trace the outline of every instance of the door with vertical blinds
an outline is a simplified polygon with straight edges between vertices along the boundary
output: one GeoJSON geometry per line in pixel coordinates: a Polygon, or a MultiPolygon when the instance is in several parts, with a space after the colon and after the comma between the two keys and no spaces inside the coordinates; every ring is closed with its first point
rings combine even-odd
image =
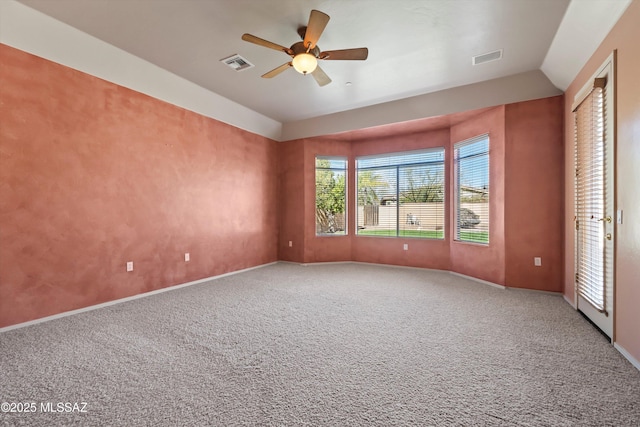
{"type": "Polygon", "coordinates": [[[609,71],[611,67],[606,68],[594,79],[574,110],[575,126],[575,229],[576,245],[575,276],[577,295],[577,307],[582,312],[609,337],[613,338],[613,282],[614,222],[613,159],[613,146],[612,75],[609,71]]]}

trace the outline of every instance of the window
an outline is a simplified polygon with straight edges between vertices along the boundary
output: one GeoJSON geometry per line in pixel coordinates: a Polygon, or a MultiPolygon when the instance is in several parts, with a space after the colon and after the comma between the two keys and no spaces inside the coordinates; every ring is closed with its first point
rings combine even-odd
{"type": "Polygon", "coordinates": [[[455,217],[455,240],[459,241],[485,244],[489,244],[489,135],[484,135],[454,144],[455,217]]]}
{"type": "Polygon", "coordinates": [[[408,237],[444,239],[444,147],[435,149],[361,157],[356,159],[357,186],[357,235],[364,236],[408,237]]]}
{"type": "Polygon", "coordinates": [[[331,157],[316,157],[316,235],[346,235],[346,182],[347,162],[347,158],[331,157]]]}

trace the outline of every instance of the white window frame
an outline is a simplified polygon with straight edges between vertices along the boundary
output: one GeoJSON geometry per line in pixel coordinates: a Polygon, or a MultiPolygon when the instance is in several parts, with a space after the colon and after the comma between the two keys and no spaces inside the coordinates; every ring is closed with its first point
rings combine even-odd
{"type": "Polygon", "coordinates": [[[346,236],[348,232],[348,158],[343,156],[321,156],[319,155],[315,157],[315,195],[314,199],[315,203],[315,207],[314,211],[316,230],[316,236],[324,237],[341,236],[346,236]],[[344,200],[343,202],[344,210],[342,218],[335,216],[335,213],[327,213],[326,217],[321,215],[321,211],[318,208],[318,171],[327,172],[344,173],[344,200]],[[329,161],[329,167],[318,167],[318,161],[329,161]],[[337,164],[344,162],[342,168],[337,164]],[[319,218],[323,218],[322,222],[319,222],[319,218]]]}
{"type": "Polygon", "coordinates": [[[484,134],[455,143],[453,149],[454,185],[453,201],[454,205],[454,241],[488,246],[490,242],[490,189],[491,185],[490,178],[490,139],[489,134],[484,134]],[[476,169],[483,168],[487,175],[480,178],[486,182],[482,187],[478,187],[476,192],[478,196],[486,199],[480,215],[472,209],[463,206],[462,193],[464,190],[460,180],[465,171],[461,170],[461,160],[473,158],[486,158],[486,165],[472,168],[468,173],[477,173],[476,169]],[[486,151],[476,153],[460,158],[459,149],[486,142],[487,146],[486,151]],[[474,230],[475,225],[480,225],[482,229],[474,230]],[[486,240],[482,237],[484,233],[486,233],[486,240]]]}
{"type": "Polygon", "coordinates": [[[446,152],[445,147],[434,147],[424,149],[356,157],[356,235],[360,237],[409,238],[440,240],[445,240],[446,220],[445,216],[446,170],[445,166],[446,152]],[[365,216],[364,207],[359,204],[361,194],[359,186],[360,172],[372,171],[374,174],[376,170],[385,171],[392,170],[394,184],[389,190],[392,200],[387,200],[387,206],[391,206],[395,210],[395,214],[388,225],[392,226],[395,219],[395,230],[388,228],[389,234],[374,234],[366,227],[362,216],[365,216]],[[402,194],[408,191],[401,187],[401,182],[405,182],[402,175],[407,174],[415,168],[420,168],[430,166],[440,169],[436,171],[441,175],[440,191],[441,195],[441,211],[436,207],[436,214],[421,213],[419,209],[414,212],[406,212],[404,207],[411,202],[402,201],[402,194]],[[427,159],[423,160],[415,159],[415,156],[425,155],[427,159]],[[440,156],[440,159],[428,159],[429,156],[440,156]],[[368,162],[369,166],[362,166],[368,162]],[[437,228],[432,230],[432,225],[437,228]]]}

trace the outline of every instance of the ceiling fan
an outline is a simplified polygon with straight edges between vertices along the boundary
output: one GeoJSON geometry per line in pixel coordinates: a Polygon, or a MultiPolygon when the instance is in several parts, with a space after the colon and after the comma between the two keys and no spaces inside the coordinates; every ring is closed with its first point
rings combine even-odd
{"type": "Polygon", "coordinates": [[[311,10],[307,27],[299,27],[298,32],[303,41],[295,43],[288,48],[246,33],[242,36],[243,40],[265,47],[284,52],[292,57],[292,61],[286,63],[262,75],[263,78],[273,78],[288,68],[292,67],[302,74],[311,74],[320,86],[324,86],[330,83],[331,79],[327,75],[318,65],[318,60],[366,60],[368,56],[368,48],[361,48],[326,51],[321,51],[317,43],[330,18],[327,14],[316,10],[311,10]]]}

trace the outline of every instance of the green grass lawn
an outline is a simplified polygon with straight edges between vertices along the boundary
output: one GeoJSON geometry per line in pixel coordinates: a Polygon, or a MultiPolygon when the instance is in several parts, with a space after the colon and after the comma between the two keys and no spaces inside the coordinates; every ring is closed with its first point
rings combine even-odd
{"type": "MultiPolygon", "coordinates": [[[[414,237],[421,238],[444,239],[444,230],[400,230],[399,236],[396,236],[395,230],[387,230],[359,229],[356,235],[363,236],[398,237],[414,237]]],[[[477,243],[488,243],[488,232],[484,231],[460,231],[460,240],[477,243]]]]}
{"type": "MultiPolygon", "coordinates": [[[[440,239],[444,238],[444,230],[400,230],[399,237],[412,237],[427,238],[440,239]]],[[[362,229],[358,230],[357,234],[361,236],[370,236],[393,237],[397,237],[395,231],[396,230],[376,230],[362,229]]]]}
{"type": "Polygon", "coordinates": [[[488,243],[489,237],[488,232],[484,231],[460,231],[460,240],[469,242],[480,243],[488,243]]]}

